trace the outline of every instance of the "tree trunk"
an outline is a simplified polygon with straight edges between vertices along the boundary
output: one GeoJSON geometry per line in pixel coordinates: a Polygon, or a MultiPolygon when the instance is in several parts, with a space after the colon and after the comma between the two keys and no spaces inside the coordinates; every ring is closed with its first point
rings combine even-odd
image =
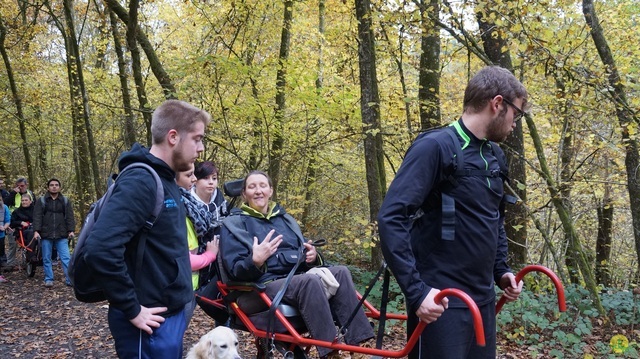
{"type": "Polygon", "coordinates": [[[540,166],[540,174],[546,182],[550,197],[560,221],[562,225],[563,231],[572,237],[568,242],[570,246],[567,250],[573,252],[577,262],[577,266],[582,274],[586,289],[590,292],[594,307],[602,317],[606,319],[606,314],[599,295],[599,290],[596,284],[590,262],[583,250],[580,240],[575,228],[569,211],[565,206],[562,196],[547,164],[545,153],[545,149],[539,136],[535,122],[530,117],[526,117],[527,125],[532,140],[534,145],[540,166]]]}
{"type": "MultiPolygon", "coordinates": [[[[70,43],[73,55],[73,63],[76,73],[80,97],[82,101],[82,105],[81,109],[83,126],[82,132],[86,137],[86,145],[83,145],[80,152],[79,152],[81,163],[91,169],[93,181],[93,187],[87,177],[86,183],[87,197],[91,198],[96,195],[94,198],[100,197],[102,193],[100,189],[100,183],[101,183],[94,138],[90,118],[89,100],[84,79],[83,65],[75,29],[73,0],[65,0],[63,3],[67,27],[67,31],[69,31],[70,43]]],[[[82,216],[84,217],[85,212],[81,211],[82,216]]]]}
{"type": "MultiPolygon", "coordinates": [[[[604,198],[597,208],[598,228],[596,244],[596,259],[595,270],[596,282],[606,288],[611,286],[611,264],[612,229],[614,206],[607,193],[604,198]]],[[[605,192],[609,192],[608,187],[605,192]]]]}
{"type": "MultiPolygon", "coordinates": [[[[370,0],[355,0],[356,18],[358,22],[358,41],[359,75],[361,94],[360,105],[364,136],[364,151],[369,203],[370,219],[371,223],[375,223],[386,189],[386,178],[384,170],[384,155],[382,141],[380,118],[380,103],[377,78],[374,36],[372,30],[370,0]]],[[[374,268],[379,267],[382,263],[382,254],[379,246],[376,242],[371,253],[371,263],[374,268]]]]}
{"type": "Polygon", "coordinates": [[[422,131],[441,125],[440,101],[439,97],[440,81],[440,30],[432,19],[439,17],[440,7],[439,0],[429,0],[428,5],[425,0],[420,0],[420,10],[422,26],[421,45],[418,98],[420,106],[420,115],[421,129],[422,131]]]}
{"type": "MultiPolygon", "coordinates": [[[[136,19],[134,19],[133,29],[130,30],[135,33],[135,37],[143,50],[149,62],[152,72],[162,88],[166,99],[175,99],[177,93],[174,85],[170,77],[165,70],[149,40],[141,29],[137,25],[137,10],[139,1],[133,0],[136,10],[136,19]]],[[[127,13],[127,10],[121,6],[117,0],[104,0],[111,10],[115,12],[118,17],[127,27],[130,32],[129,19],[131,15],[127,13]]],[[[148,109],[140,104],[142,110],[148,109]]],[[[132,6],[131,2],[129,8],[131,12],[132,6]]],[[[128,39],[128,46],[132,47],[128,39]]]]}
{"type": "MultiPolygon", "coordinates": [[[[301,222],[305,227],[311,210],[311,206],[314,190],[313,192],[312,188],[316,182],[317,168],[317,162],[316,157],[318,149],[314,146],[308,155],[309,159],[306,169],[305,184],[305,199],[301,222]]],[[[318,7],[318,28],[319,38],[318,51],[317,74],[315,84],[317,96],[321,96],[323,84],[323,73],[324,67],[323,58],[323,54],[325,27],[325,0],[319,0],[318,7]]],[[[307,138],[313,138],[317,125],[313,124],[307,128],[309,128],[307,138]]],[[[317,123],[317,117],[313,117],[312,121],[317,123]]]]}
{"type": "MultiPolygon", "coordinates": [[[[525,208],[519,205],[507,205],[505,213],[505,229],[507,238],[514,244],[509,246],[509,265],[514,268],[521,268],[527,264],[527,214],[525,208]]],[[[514,72],[506,38],[504,31],[488,21],[490,17],[478,12],[477,17],[478,24],[481,31],[484,51],[492,63],[514,72]]],[[[525,163],[523,158],[524,150],[523,128],[520,123],[513,132],[502,145],[509,165],[509,177],[513,183],[526,183],[526,176],[525,163]]],[[[514,190],[524,202],[527,198],[526,187],[514,185],[514,190]]]]}
{"type": "Polygon", "coordinates": [[[123,138],[126,149],[131,148],[136,141],[135,127],[134,122],[135,118],[132,111],[130,94],[128,81],[127,66],[120,36],[118,30],[116,14],[110,9],[108,8],[109,15],[115,51],[116,51],[118,62],[118,74],[122,96],[123,110],[124,114],[123,121],[123,138]]]}
{"type": "MultiPolygon", "coordinates": [[[[65,25],[54,15],[54,21],[63,36],[65,47],[70,96],[72,119],[74,158],[76,173],[76,183],[80,200],[79,215],[83,218],[89,209],[89,204],[93,202],[92,177],[91,170],[93,166],[88,144],[89,140],[87,130],[91,128],[86,126],[88,120],[88,108],[86,104],[87,100],[83,81],[82,70],[73,17],[73,7],[72,0],[63,0],[63,6],[65,25]]],[[[51,5],[47,2],[51,14],[54,14],[51,5]]]]}
{"type": "MultiPolygon", "coordinates": [[[[562,200],[569,216],[573,218],[573,209],[571,195],[571,182],[573,170],[573,159],[575,154],[575,150],[573,144],[573,127],[571,115],[567,113],[569,107],[567,101],[571,101],[566,94],[566,89],[565,82],[556,72],[555,79],[557,90],[556,96],[559,100],[560,108],[558,112],[562,114],[564,121],[563,131],[561,136],[562,142],[560,150],[560,191],[562,200]]],[[[580,275],[578,265],[578,260],[575,256],[575,252],[567,250],[565,253],[565,262],[571,283],[575,284],[579,284],[580,280],[580,275]]],[[[568,233],[564,233],[564,241],[566,244],[566,248],[572,248],[576,245],[570,242],[575,238],[568,233]]]]}
{"type": "Polygon", "coordinates": [[[142,112],[147,132],[147,145],[149,148],[152,144],[151,124],[152,118],[152,113],[146,94],[145,86],[141,66],[141,61],[140,54],[136,40],[140,31],[139,27],[137,25],[137,20],[138,0],[130,0],[130,12],[127,16],[127,32],[126,30],[127,45],[131,54],[132,64],[132,69],[139,105],[139,110],[142,112]]]}
{"type": "Polygon", "coordinates": [[[7,32],[2,15],[0,13],[0,55],[1,55],[5,66],[14,104],[16,108],[16,116],[18,120],[19,131],[22,143],[22,148],[25,159],[25,164],[27,168],[28,179],[29,183],[34,183],[34,175],[30,151],[29,152],[28,138],[26,132],[26,120],[23,111],[22,99],[17,86],[9,57],[5,45],[5,41],[7,32]]]}
{"type": "Polygon", "coordinates": [[[272,136],[269,163],[269,173],[273,182],[274,191],[273,198],[277,201],[278,187],[280,179],[280,171],[284,147],[284,125],[286,105],[287,63],[289,55],[291,34],[291,25],[293,14],[293,0],[284,0],[284,14],[279,53],[276,83],[275,110],[274,126],[272,127],[271,136],[272,136]]]}
{"type": "MultiPolygon", "coordinates": [[[[583,0],[582,5],[584,16],[596,48],[608,75],[608,91],[614,102],[616,113],[622,131],[622,143],[625,148],[625,163],[627,175],[627,181],[635,244],[636,255],[640,260],[640,184],[637,173],[640,163],[637,140],[629,134],[629,125],[633,126],[638,120],[632,112],[626,97],[626,89],[620,78],[615,61],[594,8],[593,0],[583,0]]],[[[637,287],[640,281],[640,261],[636,259],[637,267],[634,283],[637,287]]]]}

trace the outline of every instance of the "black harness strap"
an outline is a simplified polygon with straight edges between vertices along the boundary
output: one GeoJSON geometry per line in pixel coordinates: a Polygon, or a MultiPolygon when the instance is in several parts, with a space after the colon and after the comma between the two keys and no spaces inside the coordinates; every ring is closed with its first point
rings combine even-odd
{"type": "MultiPolygon", "coordinates": [[[[495,178],[501,177],[508,182],[507,171],[506,165],[499,156],[495,156],[498,161],[500,170],[487,170],[465,169],[461,143],[456,133],[456,129],[451,125],[443,130],[449,135],[454,145],[455,155],[455,169],[452,174],[448,176],[447,180],[449,183],[448,188],[442,191],[441,196],[442,223],[441,232],[442,239],[452,241],[455,237],[455,199],[449,193],[448,189],[457,186],[457,178],[475,176],[495,178]]],[[[503,200],[512,204],[517,202],[513,196],[504,195],[503,200]]]]}
{"type": "Polygon", "coordinates": [[[383,341],[385,329],[386,319],[386,313],[387,309],[389,292],[390,276],[390,272],[387,268],[384,273],[384,277],[383,281],[381,302],[379,323],[377,336],[376,343],[376,348],[381,350],[383,341]]]}
{"type": "MultiPolygon", "coordinates": [[[[358,304],[354,309],[349,318],[341,327],[338,331],[338,335],[344,336],[348,330],[349,326],[357,314],[361,309],[364,302],[377,282],[379,278],[382,274],[387,268],[386,262],[383,262],[380,268],[375,276],[371,280],[368,284],[365,292],[360,300],[358,304]]],[[[382,298],[385,302],[389,300],[382,298]]]]}
{"type": "MultiPolygon", "coordinates": [[[[270,341],[273,347],[273,335],[275,335],[275,312],[281,301],[293,277],[296,273],[299,266],[304,260],[305,247],[301,245],[298,255],[298,259],[296,263],[287,276],[282,286],[274,297],[268,313],[268,324],[266,333],[267,341],[268,343],[270,341]]],[[[270,353],[271,349],[267,352],[270,353]]]]}

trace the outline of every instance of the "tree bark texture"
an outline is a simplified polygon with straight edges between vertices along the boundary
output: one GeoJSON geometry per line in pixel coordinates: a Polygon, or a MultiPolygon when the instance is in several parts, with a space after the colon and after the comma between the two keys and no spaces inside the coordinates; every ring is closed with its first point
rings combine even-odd
{"type": "MultiPolygon", "coordinates": [[[[372,29],[371,16],[371,6],[369,0],[355,0],[356,16],[358,23],[358,39],[359,75],[361,95],[360,106],[363,126],[365,166],[369,200],[370,222],[375,223],[386,190],[386,178],[384,170],[384,154],[383,150],[380,120],[380,101],[378,88],[374,37],[372,29]]],[[[382,254],[378,244],[373,248],[371,262],[373,267],[379,267],[382,263],[382,254]]]]}
{"type": "Polygon", "coordinates": [[[611,283],[611,267],[612,229],[614,206],[610,201],[605,199],[597,208],[598,228],[596,243],[596,257],[595,274],[597,283],[605,287],[610,287],[611,283]]]}
{"type": "Polygon", "coordinates": [[[117,24],[117,18],[114,12],[109,7],[108,9],[114,46],[118,61],[118,74],[122,96],[123,110],[123,138],[126,149],[131,148],[136,141],[135,127],[134,123],[135,118],[132,111],[130,94],[128,80],[127,65],[124,52],[122,47],[122,43],[117,24]]]}
{"type": "Polygon", "coordinates": [[[421,45],[418,98],[420,106],[419,109],[421,126],[421,130],[427,130],[441,125],[440,100],[440,30],[433,19],[439,17],[440,7],[440,0],[421,0],[420,2],[420,10],[422,26],[421,45]]]}
{"type": "Polygon", "coordinates": [[[130,3],[129,13],[127,16],[128,21],[126,23],[127,27],[126,34],[127,46],[129,49],[131,55],[132,69],[137,96],[139,104],[139,109],[142,113],[144,122],[146,127],[147,139],[147,145],[149,148],[152,144],[151,123],[152,118],[151,111],[151,107],[148,101],[146,93],[145,85],[142,73],[141,57],[136,39],[140,30],[137,23],[138,0],[131,0],[130,3]]]}
{"type": "Polygon", "coordinates": [[[89,133],[90,127],[85,126],[89,119],[87,99],[85,93],[83,93],[84,87],[82,72],[82,65],[79,56],[79,52],[73,16],[73,4],[72,0],[63,0],[63,8],[66,27],[58,21],[57,24],[64,38],[65,48],[67,59],[67,67],[70,90],[70,98],[72,113],[74,155],[76,170],[76,181],[81,199],[79,203],[86,204],[80,206],[80,216],[83,218],[89,209],[89,204],[93,202],[92,198],[95,192],[92,189],[92,175],[91,171],[93,167],[89,147],[89,133]]]}
{"type": "Polygon", "coordinates": [[[274,200],[277,200],[278,188],[282,159],[284,148],[284,126],[286,106],[287,64],[289,56],[291,35],[291,24],[293,16],[293,0],[284,0],[284,12],[277,71],[276,80],[275,112],[274,125],[271,129],[270,133],[271,137],[271,145],[269,163],[269,173],[273,182],[274,194],[274,200]]]}

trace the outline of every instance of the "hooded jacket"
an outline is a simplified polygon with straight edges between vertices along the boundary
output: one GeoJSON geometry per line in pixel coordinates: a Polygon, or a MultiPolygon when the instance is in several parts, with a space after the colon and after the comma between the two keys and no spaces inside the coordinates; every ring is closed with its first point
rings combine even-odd
{"type": "Polygon", "coordinates": [[[34,208],[35,206],[33,202],[29,207],[20,207],[14,210],[11,214],[11,218],[10,227],[14,229],[22,229],[22,222],[27,222],[32,224],[34,219],[34,208]]]}
{"type": "MultiPolygon", "coordinates": [[[[280,205],[272,203],[269,213],[265,215],[245,205],[240,209],[234,208],[229,216],[224,219],[221,232],[220,253],[224,267],[232,280],[265,283],[273,280],[286,277],[295,265],[302,246],[305,241],[300,228],[295,219],[284,210],[280,205]],[[272,237],[272,239],[282,233],[283,239],[276,253],[269,258],[260,268],[254,264],[252,257],[253,237],[257,237],[260,244],[272,229],[276,230],[272,237]]],[[[322,265],[322,257],[318,255],[315,263],[310,265],[303,261],[298,270],[304,272],[316,265],[322,265]]]]}
{"type": "Polygon", "coordinates": [[[87,239],[85,259],[93,271],[97,281],[103,284],[105,293],[111,306],[123,312],[128,319],[133,319],[140,313],[140,305],[147,307],[168,307],[168,311],[161,314],[168,317],[180,311],[192,298],[191,273],[187,241],[186,216],[184,207],[181,203],[181,194],[175,182],[175,173],[165,162],[154,156],[146,149],[136,143],[130,151],[123,154],[119,161],[119,170],[134,162],[143,162],[151,166],[161,178],[164,190],[164,206],[153,227],[148,231],[140,278],[136,281],[136,266],[137,246],[142,228],[151,215],[154,207],[156,186],[149,172],[143,168],[128,170],[122,177],[117,179],[111,198],[105,204],[92,230],[87,239]]]}

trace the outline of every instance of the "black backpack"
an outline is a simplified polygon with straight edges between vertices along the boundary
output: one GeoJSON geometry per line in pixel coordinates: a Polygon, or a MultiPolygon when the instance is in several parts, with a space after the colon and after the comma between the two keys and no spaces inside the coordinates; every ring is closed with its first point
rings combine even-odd
{"type": "MultiPolygon", "coordinates": [[[[92,205],[90,210],[85,219],[75,247],[70,259],[68,266],[68,274],[73,286],[75,296],[80,302],[91,303],[102,301],[107,299],[102,287],[95,279],[91,269],[87,264],[84,256],[86,251],[85,244],[90,233],[97,220],[102,208],[109,199],[117,182],[115,182],[109,186],[107,191],[97,202],[92,205]]],[[[147,234],[153,226],[161,211],[164,205],[164,190],[161,180],[154,169],[145,163],[137,162],[127,166],[120,172],[119,177],[125,172],[134,168],[144,168],[152,174],[156,184],[156,197],[155,206],[153,212],[140,233],[137,249],[136,273],[140,273],[147,234]]],[[[136,282],[140,276],[136,275],[136,282]]]]}
{"type": "MultiPolygon", "coordinates": [[[[440,195],[439,200],[441,204],[442,221],[441,226],[441,238],[444,240],[453,240],[455,236],[455,198],[449,194],[458,184],[458,179],[462,177],[474,176],[495,177],[501,177],[503,181],[509,183],[508,172],[508,168],[502,157],[496,156],[499,166],[499,171],[483,170],[469,170],[464,168],[464,156],[462,150],[462,146],[458,137],[454,126],[447,126],[433,129],[419,135],[416,141],[423,138],[433,138],[445,132],[454,144],[455,158],[454,164],[451,172],[447,174],[445,181],[436,187],[440,195]]],[[[510,195],[504,194],[501,207],[505,204],[516,204],[517,198],[510,195]]],[[[414,221],[423,216],[425,212],[421,207],[412,217],[414,221]]],[[[491,142],[492,146],[497,146],[495,143],[491,142]]]]}

